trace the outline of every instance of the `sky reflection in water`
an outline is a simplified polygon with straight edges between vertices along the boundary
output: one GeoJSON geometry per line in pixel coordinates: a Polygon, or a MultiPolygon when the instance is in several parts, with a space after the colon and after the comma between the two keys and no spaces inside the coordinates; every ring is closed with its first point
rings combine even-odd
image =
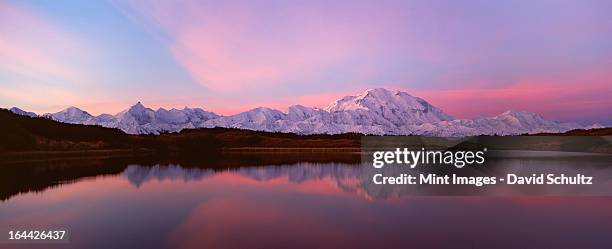
{"type": "Polygon", "coordinates": [[[112,248],[125,247],[152,248],[374,248],[438,248],[442,247],[467,248],[611,248],[612,244],[609,234],[612,229],[612,197],[455,197],[402,196],[389,198],[378,198],[371,196],[362,184],[360,167],[346,164],[319,164],[302,163],[284,166],[247,167],[217,171],[203,168],[186,168],[176,165],[147,166],[129,165],[121,174],[91,177],[47,189],[41,192],[16,195],[0,204],[0,228],[51,227],[70,229],[72,241],[68,244],[42,245],[3,244],[3,248],[43,247],[48,248],[112,248]]]}

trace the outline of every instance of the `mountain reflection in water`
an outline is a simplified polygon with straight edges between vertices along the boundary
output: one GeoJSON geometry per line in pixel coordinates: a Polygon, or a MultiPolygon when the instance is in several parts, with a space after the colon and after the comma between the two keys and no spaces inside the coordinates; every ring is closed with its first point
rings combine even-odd
{"type": "Polygon", "coordinates": [[[286,178],[288,182],[295,183],[300,183],[311,180],[321,180],[325,179],[336,187],[346,192],[358,192],[361,181],[362,169],[359,164],[317,163],[301,163],[294,165],[261,166],[243,167],[233,169],[217,170],[202,168],[183,168],[178,165],[158,165],[150,166],[128,165],[122,174],[135,186],[139,187],[147,182],[152,181],[176,180],[185,182],[194,181],[201,181],[216,175],[229,174],[246,178],[258,181],[268,181],[280,178],[286,178]]]}
{"type": "Polygon", "coordinates": [[[77,164],[55,164],[49,168],[4,167],[4,179],[10,179],[4,200],[0,204],[0,229],[32,227],[43,228],[61,228],[69,230],[71,241],[65,244],[0,244],[2,248],[126,248],[603,248],[612,248],[612,240],[609,235],[612,230],[612,197],[512,196],[416,196],[396,189],[386,190],[367,184],[365,171],[371,167],[342,163],[300,163],[279,165],[220,168],[195,167],[169,163],[127,163],[114,167],[102,167],[110,162],[92,165],[82,162],[77,164]]]}

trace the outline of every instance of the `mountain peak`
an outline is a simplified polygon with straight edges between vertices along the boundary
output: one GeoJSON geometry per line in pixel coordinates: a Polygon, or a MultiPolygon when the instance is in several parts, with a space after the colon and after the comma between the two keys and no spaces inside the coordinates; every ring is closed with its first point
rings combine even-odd
{"type": "Polygon", "coordinates": [[[47,113],[42,116],[49,118],[50,118],[54,120],[68,123],[72,123],[79,124],[87,121],[94,117],[90,114],[89,113],[78,108],[73,106],[70,106],[59,112],[55,113],[47,113]]]}
{"type": "Polygon", "coordinates": [[[501,115],[513,115],[518,114],[522,111],[518,111],[513,109],[510,109],[500,114],[501,115]]]}
{"type": "Polygon", "coordinates": [[[246,112],[279,112],[281,111],[272,108],[266,107],[258,107],[254,108],[246,112]]]}
{"type": "Polygon", "coordinates": [[[149,109],[150,108],[145,107],[139,100],[138,102],[130,107],[126,110],[124,112],[136,113],[140,113],[145,111],[149,109]]]}
{"type": "Polygon", "coordinates": [[[373,112],[381,118],[395,124],[414,124],[434,122],[450,120],[454,119],[449,115],[420,98],[412,96],[407,93],[399,91],[393,91],[383,88],[368,89],[360,95],[356,96],[347,96],[332,103],[325,109],[330,112],[361,111],[373,112]]]}
{"type": "Polygon", "coordinates": [[[37,114],[33,112],[29,112],[21,109],[17,107],[13,107],[8,110],[16,114],[26,116],[32,117],[36,117],[38,116],[37,114]]]}
{"type": "Polygon", "coordinates": [[[372,88],[368,89],[365,89],[367,90],[363,93],[375,93],[373,94],[382,93],[390,93],[394,91],[390,90],[389,90],[385,88],[372,88]]]}
{"type": "Polygon", "coordinates": [[[497,116],[504,116],[523,117],[536,117],[541,118],[541,116],[540,115],[536,113],[523,110],[520,111],[514,110],[511,109],[500,114],[497,116]]]}
{"type": "Polygon", "coordinates": [[[130,108],[133,108],[143,109],[146,107],[139,101],[130,108]]]}
{"type": "Polygon", "coordinates": [[[361,94],[354,96],[346,96],[340,99],[333,102],[325,109],[331,112],[337,111],[356,110],[361,109],[366,110],[370,109],[372,104],[377,106],[381,105],[385,105],[391,102],[401,102],[412,101],[411,99],[415,98],[407,93],[398,91],[396,90],[394,91],[383,88],[371,88],[373,89],[368,89],[361,94]]]}
{"type": "Polygon", "coordinates": [[[92,115],[85,111],[79,108],[73,106],[70,106],[55,114],[63,113],[68,116],[73,117],[84,117],[82,118],[88,117],[92,117],[92,115]]]}
{"type": "Polygon", "coordinates": [[[311,111],[309,110],[316,111],[321,111],[322,109],[315,107],[309,107],[299,104],[295,104],[297,105],[292,105],[288,107],[287,108],[287,112],[298,110],[303,111],[311,111]]]}
{"type": "Polygon", "coordinates": [[[85,112],[83,110],[74,106],[70,106],[66,108],[62,111],[76,112],[75,111],[85,112]]]}
{"type": "Polygon", "coordinates": [[[368,89],[362,94],[359,96],[364,96],[378,97],[378,98],[391,96],[400,94],[401,93],[407,96],[412,96],[407,93],[396,90],[389,90],[385,88],[371,88],[373,89],[368,89]]]}

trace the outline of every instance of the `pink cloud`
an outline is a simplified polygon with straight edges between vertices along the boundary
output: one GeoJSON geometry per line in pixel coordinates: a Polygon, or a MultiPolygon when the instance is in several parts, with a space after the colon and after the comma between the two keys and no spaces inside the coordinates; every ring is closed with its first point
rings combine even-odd
{"type": "Polygon", "coordinates": [[[324,23],[317,14],[306,11],[289,10],[281,21],[272,21],[248,4],[207,4],[195,1],[168,4],[158,3],[152,6],[134,0],[126,13],[145,25],[154,26],[171,37],[169,48],[176,61],[186,69],[200,84],[215,91],[226,92],[246,91],[253,89],[267,88],[297,80],[304,81],[317,76],[324,70],[346,61],[358,53],[364,54],[371,50],[367,42],[370,38],[361,30],[350,27],[351,23],[327,19],[324,23]]]}
{"type": "MultiPolygon", "coordinates": [[[[298,44],[279,42],[273,42],[264,38],[255,39],[241,28],[228,32],[231,28],[219,23],[220,27],[211,27],[207,26],[194,28],[178,35],[177,42],[172,45],[172,52],[178,62],[186,68],[198,82],[211,89],[221,91],[233,91],[246,88],[251,89],[261,87],[269,87],[287,80],[292,80],[297,76],[308,77],[308,73],[316,74],[318,70],[341,60],[349,55],[348,41],[343,41],[342,37],[323,32],[317,34],[309,33],[310,37],[300,36],[294,38],[298,44]]],[[[229,24],[240,26],[249,24],[236,24],[236,20],[227,20],[229,24]]]]}

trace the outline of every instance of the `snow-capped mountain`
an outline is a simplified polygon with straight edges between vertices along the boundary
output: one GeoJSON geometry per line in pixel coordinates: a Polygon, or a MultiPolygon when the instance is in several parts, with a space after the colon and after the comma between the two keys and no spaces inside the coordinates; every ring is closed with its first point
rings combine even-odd
{"type": "Polygon", "coordinates": [[[286,114],[280,111],[269,108],[261,107],[230,116],[220,117],[216,119],[209,120],[205,123],[205,127],[224,127],[257,130],[274,131],[278,131],[276,125],[278,121],[285,120],[286,114]]]}
{"type": "Polygon", "coordinates": [[[459,119],[448,121],[444,121],[419,125],[414,127],[414,133],[418,134],[436,136],[455,136],[478,135],[512,135],[528,133],[538,133],[549,132],[553,133],[569,131],[569,130],[586,128],[576,123],[564,123],[546,120],[539,115],[531,112],[521,111],[514,111],[510,110],[496,116],[483,118],[471,119],[459,119]]]}
{"type": "Polygon", "coordinates": [[[321,133],[332,134],[352,132],[368,134],[408,134],[405,129],[410,125],[419,125],[425,123],[453,120],[453,118],[420,98],[414,97],[406,93],[397,91],[390,91],[380,88],[368,90],[361,95],[345,97],[332,103],[325,109],[311,108],[299,105],[289,106],[287,113],[267,108],[258,108],[234,115],[211,120],[205,123],[206,127],[227,127],[279,132],[289,132],[303,134],[317,134],[321,133]]]}
{"type": "MultiPolygon", "coordinates": [[[[49,118],[60,122],[90,125],[98,125],[110,128],[117,128],[129,134],[159,134],[163,132],[177,132],[183,129],[203,127],[205,121],[219,117],[219,115],[196,108],[172,109],[168,110],[161,108],[155,111],[142,105],[140,102],[123,111],[115,115],[105,114],[94,116],[85,111],[75,107],[70,107],[59,112],[43,114],[43,117],[49,118]]],[[[25,115],[18,112],[19,108],[14,108],[13,112],[18,114],[25,115]]]]}
{"type": "MultiPolygon", "coordinates": [[[[196,108],[172,109],[168,110],[161,108],[154,110],[146,107],[139,102],[131,107],[115,115],[105,114],[94,116],[75,107],[71,107],[57,113],[46,114],[42,116],[61,122],[102,126],[120,129],[129,134],[158,134],[164,132],[177,132],[186,128],[221,127],[277,132],[285,132],[301,134],[335,134],[352,132],[365,134],[392,135],[462,136],[475,135],[509,135],[546,132],[554,133],[583,128],[593,128],[594,126],[585,127],[574,123],[563,123],[547,120],[537,114],[524,111],[508,111],[493,117],[470,119],[456,119],[424,100],[400,91],[391,91],[381,88],[368,90],[359,95],[344,97],[333,102],[324,109],[306,107],[301,105],[290,106],[286,112],[265,107],[261,107],[230,116],[222,116],[196,108]]],[[[23,115],[34,115],[14,107],[13,112],[23,115]]]]}
{"type": "Polygon", "coordinates": [[[8,109],[12,112],[16,114],[31,117],[37,117],[38,115],[36,113],[32,112],[28,112],[16,107],[11,107],[13,108],[8,109]]]}
{"type": "Polygon", "coordinates": [[[385,120],[396,126],[400,126],[410,124],[417,124],[453,120],[454,118],[420,98],[412,96],[404,92],[396,91],[391,91],[381,88],[367,90],[364,94],[356,96],[347,96],[330,104],[325,110],[331,113],[344,112],[351,114],[351,116],[357,116],[361,114],[372,114],[380,120],[385,120]]]}
{"type": "Polygon", "coordinates": [[[75,107],[69,107],[57,113],[47,113],[43,114],[43,118],[44,117],[52,119],[56,121],[68,123],[78,124],[82,124],[94,117],[87,112],[75,107]]]}
{"type": "Polygon", "coordinates": [[[155,111],[142,105],[139,101],[137,104],[113,116],[108,115],[103,117],[99,116],[86,124],[98,124],[105,127],[118,128],[127,133],[134,134],[158,134],[164,132],[177,132],[183,129],[203,127],[204,121],[220,117],[212,112],[208,112],[198,108],[190,108],[186,107],[181,110],[175,108],[168,110],[161,108],[155,111]]]}

